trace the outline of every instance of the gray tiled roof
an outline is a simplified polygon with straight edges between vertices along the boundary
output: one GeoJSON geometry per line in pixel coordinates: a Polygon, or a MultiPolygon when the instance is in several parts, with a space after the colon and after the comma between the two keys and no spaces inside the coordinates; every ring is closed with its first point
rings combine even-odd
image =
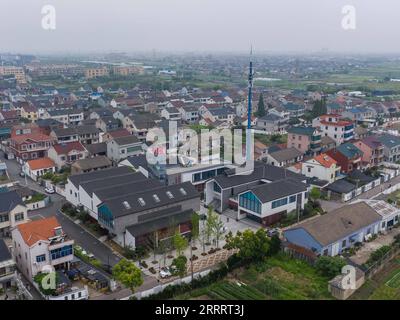
{"type": "Polygon", "coordinates": [[[21,198],[16,191],[10,191],[6,192],[1,192],[0,195],[0,213],[7,212],[11,211],[14,208],[18,205],[24,205],[22,200],[21,198]]]}
{"type": "Polygon", "coordinates": [[[103,201],[115,218],[143,211],[177,203],[182,201],[200,197],[199,193],[191,183],[192,182],[184,182],[184,183],[166,186],[161,186],[157,189],[153,189],[129,195],[123,195],[119,197],[103,201]],[[172,198],[168,197],[167,192],[170,192],[173,196],[172,198]],[[143,199],[144,203],[140,204],[140,198],[143,199]],[[125,207],[124,203],[128,203],[129,208],[125,207]],[[158,197],[159,201],[154,198],[154,194],[158,197]],[[184,190],[185,194],[181,192],[182,188],[184,190]]]}
{"type": "Polygon", "coordinates": [[[307,222],[301,223],[297,226],[289,230],[302,228],[307,231],[310,235],[322,245],[325,246],[331,244],[344,238],[363,228],[368,226],[381,220],[381,216],[374,210],[364,202],[360,202],[353,204],[347,205],[307,222]]]}
{"type": "Polygon", "coordinates": [[[295,148],[293,147],[289,148],[288,148],[272,152],[270,152],[270,156],[272,157],[279,162],[287,161],[295,159],[298,157],[302,156],[303,154],[295,148]]]}
{"type": "Polygon", "coordinates": [[[285,178],[291,178],[300,181],[306,180],[306,177],[300,174],[295,173],[286,169],[262,163],[263,162],[254,162],[255,168],[251,174],[235,175],[229,175],[231,170],[226,171],[226,173],[219,175],[214,178],[215,180],[223,189],[232,187],[243,184],[260,181],[263,179],[270,181],[274,181],[281,180],[285,178]]]}
{"type": "Polygon", "coordinates": [[[305,183],[299,182],[295,180],[289,179],[281,180],[270,183],[266,183],[259,186],[253,187],[251,190],[257,197],[262,203],[270,202],[271,201],[292,195],[302,192],[306,191],[307,187],[305,183]]]}

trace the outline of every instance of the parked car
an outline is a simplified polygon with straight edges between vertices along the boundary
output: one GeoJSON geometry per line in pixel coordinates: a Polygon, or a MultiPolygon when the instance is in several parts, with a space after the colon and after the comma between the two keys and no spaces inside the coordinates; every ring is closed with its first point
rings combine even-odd
{"type": "Polygon", "coordinates": [[[171,276],[171,274],[168,269],[164,268],[159,272],[161,273],[159,273],[161,278],[167,278],[171,276]]]}
{"type": "Polygon", "coordinates": [[[54,191],[53,187],[46,187],[45,190],[46,193],[50,194],[54,194],[55,193],[55,189],[54,191]]]}
{"type": "Polygon", "coordinates": [[[267,231],[267,235],[268,237],[272,237],[276,235],[278,235],[279,237],[280,232],[279,228],[272,228],[267,231]]]}

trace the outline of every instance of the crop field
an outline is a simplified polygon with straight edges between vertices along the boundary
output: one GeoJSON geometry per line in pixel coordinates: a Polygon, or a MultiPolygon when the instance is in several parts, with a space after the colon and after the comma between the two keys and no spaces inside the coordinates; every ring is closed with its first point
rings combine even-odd
{"type": "Polygon", "coordinates": [[[398,269],[395,273],[386,283],[386,285],[390,287],[395,289],[399,289],[400,287],[400,269],[398,269]]]}

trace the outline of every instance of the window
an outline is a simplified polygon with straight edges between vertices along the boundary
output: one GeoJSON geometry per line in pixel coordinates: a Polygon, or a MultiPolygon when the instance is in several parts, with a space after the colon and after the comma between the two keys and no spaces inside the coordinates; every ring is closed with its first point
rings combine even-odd
{"type": "Polygon", "coordinates": [[[170,199],[174,198],[173,194],[169,191],[166,192],[166,193],[169,199],[170,199]]]}
{"type": "Polygon", "coordinates": [[[0,215],[0,223],[9,221],[9,215],[7,214],[2,214],[4,215],[0,215]]]}
{"type": "Polygon", "coordinates": [[[15,214],[15,221],[19,221],[24,220],[24,213],[19,213],[15,214]]]}
{"type": "Polygon", "coordinates": [[[272,202],[272,209],[285,205],[288,203],[288,198],[284,198],[282,199],[276,200],[272,202]]]}
{"type": "Polygon", "coordinates": [[[343,240],[342,244],[342,248],[346,247],[346,240],[343,240]]]}
{"type": "Polygon", "coordinates": [[[309,173],[311,172],[311,168],[309,166],[307,170],[308,170],[308,174],[309,173]]]}
{"type": "Polygon", "coordinates": [[[290,196],[289,201],[289,203],[292,203],[296,201],[296,195],[292,195],[294,196],[290,196]]]}
{"type": "Polygon", "coordinates": [[[254,212],[261,214],[261,204],[259,200],[251,191],[245,193],[240,195],[239,200],[239,205],[244,208],[248,209],[254,212]]]}
{"type": "Polygon", "coordinates": [[[326,256],[328,255],[328,249],[326,249],[323,251],[323,255],[326,256]]]}
{"type": "Polygon", "coordinates": [[[156,202],[160,202],[160,200],[158,196],[159,195],[153,194],[153,198],[156,202]]]}
{"type": "Polygon", "coordinates": [[[213,184],[213,190],[218,193],[221,193],[221,189],[219,185],[215,182],[213,184]]]}
{"type": "Polygon", "coordinates": [[[185,196],[186,194],[187,196],[187,193],[185,189],[183,188],[178,189],[180,190],[181,194],[185,196]]]}
{"type": "Polygon", "coordinates": [[[146,203],[145,203],[144,199],[140,197],[139,199],[138,197],[138,201],[141,206],[145,206],[146,203]]]}
{"type": "Polygon", "coordinates": [[[36,262],[40,263],[41,262],[45,262],[46,260],[46,256],[45,254],[41,254],[43,255],[36,256],[36,262]]]}
{"type": "Polygon", "coordinates": [[[73,254],[73,250],[72,245],[68,245],[63,247],[55,249],[50,251],[52,261],[53,260],[57,259],[73,254]]]}

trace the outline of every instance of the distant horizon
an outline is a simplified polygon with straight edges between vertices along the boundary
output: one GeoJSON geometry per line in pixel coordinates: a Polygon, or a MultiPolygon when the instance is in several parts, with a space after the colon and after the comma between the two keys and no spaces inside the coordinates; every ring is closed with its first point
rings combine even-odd
{"type": "Polygon", "coordinates": [[[315,54],[326,50],[330,53],[355,54],[400,54],[400,44],[398,40],[400,3],[390,0],[352,0],[350,4],[345,0],[326,1],[314,0],[217,0],[136,0],[132,1],[118,0],[71,0],[67,1],[45,0],[2,0],[2,9],[0,13],[0,29],[2,33],[0,52],[11,52],[41,54],[101,54],[118,51],[129,52],[151,52],[155,50],[160,52],[197,53],[227,53],[246,54],[253,44],[256,53],[279,53],[315,54]],[[354,28],[344,28],[343,23],[348,5],[354,8],[354,28]],[[43,22],[47,16],[45,8],[50,5],[54,10],[54,28],[43,28],[43,22]]]}

